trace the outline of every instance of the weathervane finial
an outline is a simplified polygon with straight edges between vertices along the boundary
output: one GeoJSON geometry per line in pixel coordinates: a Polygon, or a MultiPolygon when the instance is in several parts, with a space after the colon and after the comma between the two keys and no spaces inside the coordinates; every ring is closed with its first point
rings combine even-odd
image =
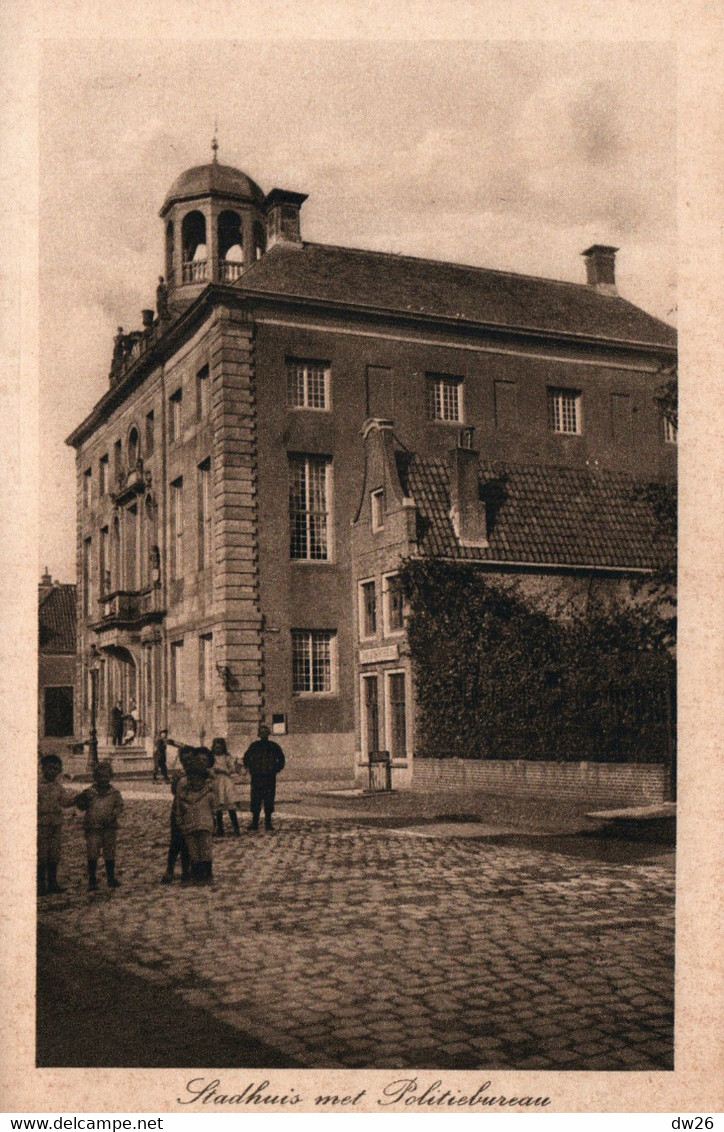
{"type": "Polygon", "coordinates": [[[218,121],[216,118],[214,129],[214,136],[212,140],[211,146],[213,153],[213,162],[217,163],[217,157],[219,146],[217,138],[218,130],[218,121]]]}

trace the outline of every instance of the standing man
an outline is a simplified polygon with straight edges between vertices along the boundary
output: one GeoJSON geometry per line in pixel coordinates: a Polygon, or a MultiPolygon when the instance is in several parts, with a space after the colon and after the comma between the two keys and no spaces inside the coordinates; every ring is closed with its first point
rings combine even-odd
{"type": "Polygon", "coordinates": [[[168,739],[168,729],[161,729],[158,733],[154,747],[153,756],[153,781],[156,783],[159,773],[167,784],[169,780],[167,766],[167,744],[172,741],[168,739]]]}
{"type": "Polygon", "coordinates": [[[122,744],[123,738],[124,717],[120,700],[114,704],[111,713],[111,728],[112,742],[114,746],[118,746],[122,744]]]}
{"type": "Polygon", "coordinates": [[[252,819],[249,830],[258,830],[261,807],[263,802],[265,817],[265,829],[272,831],[272,815],[274,807],[276,784],[276,776],[285,767],[285,757],[280,746],[269,739],[270,729],[264,724],[260,724],[258,731],[259,738],[250,745],[244,756],[243,762],[251,777],[251,799],[250,804],[252,819]]]}

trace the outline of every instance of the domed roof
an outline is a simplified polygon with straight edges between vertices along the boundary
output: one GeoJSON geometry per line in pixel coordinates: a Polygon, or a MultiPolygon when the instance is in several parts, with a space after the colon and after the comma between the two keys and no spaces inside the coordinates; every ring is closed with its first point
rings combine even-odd
{"type": "Polygon", "coordinates": [[[259,204],[264,201],[264,194],[260,187],[243,172],[235,168],[213,161],[207,164],[189,168],[178,177],[167,194],[160,214],[164,216],[172,204],[179,201],[212,195],[231,196],[259,204]]]}

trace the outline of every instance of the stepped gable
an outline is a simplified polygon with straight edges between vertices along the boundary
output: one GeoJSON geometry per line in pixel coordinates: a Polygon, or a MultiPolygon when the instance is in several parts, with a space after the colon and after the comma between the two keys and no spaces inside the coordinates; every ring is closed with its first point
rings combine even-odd
{"type": "Polygon", "coordinates": [[[485,324],[495,327],[573,335],[675,348],[676,330],[618,296],[600,293],[589,285],[557,281],[500,271],[372,251],[309,243],[294,247],[277,246],[249,268],[238,285],[248,292],[341,303],[346,306],[485,324]]]}
{"type": "Polygon", "coordinates": [[[530,466],[480,462],[480,493],[486,504],[489,547],[460,547],[451,522],[447,464],[444,460],[402,453],[398,461],[403,490],[415,500],[420,518],[419,552],[454,559],[537,565],[648,569],[658,567],[666,555],[673,552],[673,539],[661,531],[644,486],[624,474],[604,470],[577,469],[540,465],[530,466]]]}

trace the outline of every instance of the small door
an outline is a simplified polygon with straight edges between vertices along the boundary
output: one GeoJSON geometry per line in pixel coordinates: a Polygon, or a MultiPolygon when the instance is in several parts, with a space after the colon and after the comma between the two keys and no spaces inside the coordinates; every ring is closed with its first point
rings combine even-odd
{"type": "Polygon", "coordinates": [[[44,691],[44,733],[46,737],[59,737],[72,736],[74,730],[73,707],[73,686],[57,686],[55,687],[46,687],[44,691]]]}

